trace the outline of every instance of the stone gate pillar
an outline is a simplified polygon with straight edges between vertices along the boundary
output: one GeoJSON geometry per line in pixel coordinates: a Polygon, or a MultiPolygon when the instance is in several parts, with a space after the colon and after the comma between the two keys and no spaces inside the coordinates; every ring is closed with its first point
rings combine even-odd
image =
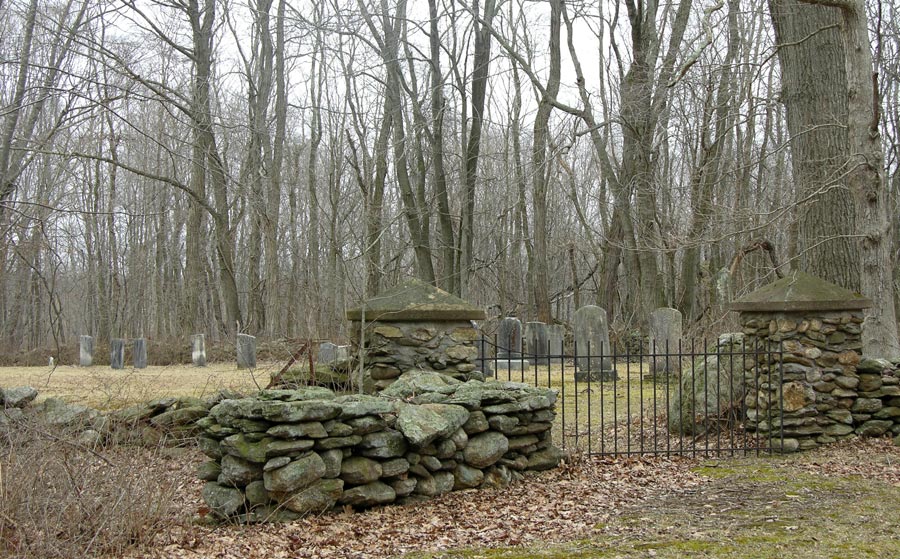
{"type": "Polygon", "coordinates": [[[871,305],[871,301],[845,289],[800,271],[795,271],[731,304],[731,309],[739,312],[748,351],[758,350],[757,355],[748,354],[745,360],[746,405],[748,429],[770,440],[773,449],[789,452],[811,448],[871,430],[873,414],[860,412],[860,375],[857,369],[860,359],[863,310],[871,305]]]}
{"type": "Polygon", "coordinates": [[[362,370],[356,374],[356,382],[368,393],[378,392],[388,387],[403,373],[409,370],[431,370],[464,381],[474,378],[484,380],[483,372],[477,370],[478,349],[476,345],[479,335],[473,321],[486,319],[484,311],[455,296],[421,281],[413,279],[376,295],[359,306],[347,311],[347,317],[352,323],[350,330],[353,358],[358,358],[362,345],[364,357],[362,370]]]}

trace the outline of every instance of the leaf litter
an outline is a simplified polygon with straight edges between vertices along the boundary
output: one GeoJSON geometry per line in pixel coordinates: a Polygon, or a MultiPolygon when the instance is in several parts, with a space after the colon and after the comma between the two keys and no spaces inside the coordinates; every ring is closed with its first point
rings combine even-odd
{"type": "Polygon", "coordinates": [[[768,521],[777,523],[783,503],[799,502],[807,497],[801,487],[774,496],[757,492],[754,484],[735,484],[703,474],[722,465],[723,469],[761,463],[774,470],[796,471],[828,478],[864,477],[900,487],[900,449],[886,439],[849,442],[798,455],[704,461],[676,456],[617,459],[575,456],[555,470],[528,475],[503,489],[457,491],[424,501],[355,511],[349,507],[283,524],[201,526],[190,520],[203,505],[199,492],[203,483],[192,479],[194,467],[203,459],[198,453],[194,462],[183,470],[185,490],[177,504],[182,520],[152,547],[139,550],[135,557],[182,558],[350,558],[391,557],[416,552],[436,553],[472,548],[546,548],[551,545],[600,537],[631,541],[651,541],[669,529],[688,530],[685,536],[703,540],[705,525],[766,498],[763,509],[771,510],[768,521]],[[659,515],[673,508],[688,508],[687,516],[705,519],[692,526],[658,525],[659,515]]]}

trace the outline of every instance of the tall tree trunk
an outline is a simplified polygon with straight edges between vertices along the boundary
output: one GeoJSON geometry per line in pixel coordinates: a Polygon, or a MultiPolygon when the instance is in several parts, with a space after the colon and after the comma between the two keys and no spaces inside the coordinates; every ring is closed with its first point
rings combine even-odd
{"type": "Polygon", "coordinates": [[[662,305],[665,300],[664,287],[657,260],[658,251],[663,247],[657,219],[656,184],[653,177],[656,169],[655,137],[668,102],[668,84],[684,35],[692,2],[688,0],[679,3],[670,34],[668,47],[663,57],[658,56],[662,49],[662,39],[656,27],[656,19],[659,5],[653,1],[626,4],[631,27],[632,62],[621,86],[622,152],[622,169],[619,180],[623,188],[633,195],[635,210],[634,230],[636,254],[634,258],[639,286],[637,308],[639,321],[643,322],[654,308],[662,305]],[[662,58],[659,71],[655,72],[658,58],[662,58]]]}
{"type": "Polygon", "coordinates": [[[867,310],[862,334],[864,355],[894,360],[900,358],[900,348],[894,303],[891,251],[892,227],[888,212],[888,190],[884,175],[884,153],[879,129],[880,109],[868,32],[865,3],[859,0],[804,0],[815,5],[839,7],[842,18],[842,40],[848,93],[847,132],[850,156],[847,162],[848,184],[856,204],[856,220],[863,234],[859,261],[862,274],[860,284],[862,293],[872,299],[874,305],[867,310]]]}
{"type": "Polygon", "coordinates": [[[394,15],[390,13],[386,0],[381,1],[382,34],[380,33],[362,0],[357,0],[367,25],[376,39],[385,67],[386,76],[385,99],[386,107],[390,114],[391,134],[394,162],[394,168],[404,209],[404,214],[414,252],[418,277],[424,281],[434,284],[436,280],[432,260],[429,229],[422,225],[428,221],[424,213],[427,209],[419,206],[410,178],[406,135],[404,130],[403,103],[401,92],[402,69],[398,58],[399,54],[400,26],[406,18],[406,0],[400,0],[397,4],[394,15]]]}
{"type": "Polygon", "coordinates": [[[187,9],[193,33],[194,83],[192,115],[194,119],[196,154],[202,157],[199,163],[206,171],[205,175],[212,186],[214,205],[213,219],[220,276],[221,295],[226,310],[225,325],[226,332],[232,333],[246,326],[243,321],[235,276],[234,257],[234,239],[230,224],[227,185],[227,174],[217,146],[212,124],[210,91],[211,85],[213,50],[213,23],[215,19],[215,0],[205,0],[202,10],[196,0],[189,0],[187,9]]]}
{"type": "Polygon", "coordinates": [[[269,126],[269,106],[273,83],[273,66],[274,50],[270,25],[271,0],[256,0],[254,8],[253,57],[245,62],[248,96],[248,116],[250,139],[241,175],[249,200],[250,232],[247,273],[247,331],[257,335],[266,329],[266,291],[269,285],[263,269],[264,248],[263,244],[267,233],[266,224],[269,220],[267,199],[271,157],[269,126]]]}
{"type": "MultiPolygon", "coordinates": [[[[321,106],[322,74],[324,70],[324,51],[321,34],[321,29],[317,28],[315,49],[312,60],[309,80],[310,86],[310,101],[311,109],[310,134],[306,182],[309,204],[308,251],[307,275],[309,283],[308,288],[313,299],[317,303],[310,310],[313,314],[309,323],[314,327],[320,323],[319,319],[321,295],[320,290],[321,273],[320,254],[321,250],[320,241],[320,201],[319,203],[317,176],[321,170],[318,165],[319,149],[322,137],[321,106]]],[[[321,11],[316,16],[321,19],[321,11]]],[[[318,10],[322,10],[320,4],[318,10]]]]}
{"type": "MultiPolygon", "coordinates": [[[[474,227],[475,197],[478,163],[480,152],[485,100],[487,88],[491,46],[490,26],[496,10],[494,0],[485,0],[483,20],[476,24],[475,43],[471,92],[471,121],[468,140],[466,146],[464,200],[462,216],[459,273],[460,286],[459,294],[464,297],[468,296],[469,282],[474,272],[474,227]]],[[[472,8],[474,13],[478,14],[478,0],[472,8]]]]}
{"type": "Polygon", "coordinates": [[[537,320],[548,324],[552,322],[552,313],[550,304],[549,287],[548,235],[547,194],[550,175],[548,171],[549,118],[553,108],[552,103],[559,91],[561,67],[560,56],[561,0],[550,0],[550,65],[548,78],[545,90],[539,103],[534,125],[532,152],[532,184],[534,211],[535,270],[533,284],[537,320]]]}
{"type": "Polygon", "coordinates": [[[267,197],[267,207],[264,233],[265,245],[265,264],[267,333],[271,338],[282,325],[279,318],[283,316],[282,307],[282,297],[279,266],[278,239],[278,228],[281,212],[281,199],[283,179],[284,149],[286,134],[287,106],[285,57],[285,20],[286,0],[280,0],[276,13],[276,31],[274,55],[275,104],[274,111],[275,131],[273,139],[269,186],[267,197]]]}
{"type": "Polygon", "coordinates": [[[847,133],[847,100],[848,96],[844,49],[840,30],[841,14],[837,9],[803,4],[797,0],[769,0],[770,13],[774,27],[782,78],[781,99],[786,108],[788,130],[790,135],[792,174],[798,200],[798,268],[854,291],[860,288],[856,214],[852,197],[847,195],[846,166],[849,153],[847,133]]]}
{"type": "Polygon", "coordinates": [[[440,60],[440,41],[436,0],[428,0],[430,23],[431,91],[431,107],[433,123],[432,130],[432,158],[435,194],[438,205],[438,218],[440,229],[442,269],[444,276],[441,282],[447,291],[458,295],[461,293],[459,272],[456,267],[457,260],[454,244],[455,234],[450,210],[446,171],[444,167],[444,114],[445,102],[443,92],[443,79],[440,60]]]}
{"type": "Polygon", "coordinates": [[[740,37],[737,23],[739,0],[729,0],[728,27],[728,45],[725,58],[722,64],[715,97],[712,92],[712,75],[708,78],[710,82],[707,106],[700,132],[701,141],[698,162],[692,178],[691,202],[692,206],[690,233],[682,262],[681,276],[684,288],[680,305],[686,321],[693,322],[703,310],[698,300],[698,289],[700,278],[700,249],[702,238],[712,217],[714,187],[719,181],[721,174],[721,157],[725,140],[732,127],[731,109],[734,97],[733,84],[733,68],[739,46],[740,37]]]}

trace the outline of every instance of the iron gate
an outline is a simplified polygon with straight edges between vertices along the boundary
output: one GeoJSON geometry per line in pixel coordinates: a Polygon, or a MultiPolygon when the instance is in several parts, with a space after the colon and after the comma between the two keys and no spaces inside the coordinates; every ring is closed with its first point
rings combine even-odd
{"type": "Polygon", "coordinates": [[[705,340],[680,343],[676,348],[651,346],[649,351],[619,353],[598,348],[572,346],[572,351],[551,353],[549,345],[542,351],[529,351],[512,354],[496,341],[481,337],[478,366],[499,380],[522,382],[535,386],[554,389],[558,392],[557,415],[554,425],[554,440],[561,448],[606,456],[661,455],[717,456],[769,453],[780,445],[767,434],[772,425],[781,424],[781,390],[774,390],[776,401],[760,402],[757,391],[746,389],[747,384],[766,383],[770,386],[780,386],[782,369],[782,348],[731,340],[723,345],[722,338],[710,346],[705,340]],[[764,421],[769,428],[756,429],[764,421]]]}

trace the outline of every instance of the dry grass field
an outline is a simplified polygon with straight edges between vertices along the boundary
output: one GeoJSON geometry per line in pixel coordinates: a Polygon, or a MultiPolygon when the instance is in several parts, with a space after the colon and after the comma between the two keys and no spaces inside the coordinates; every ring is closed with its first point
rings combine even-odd
{"type": "Polygon", "coordinates": [[[236,363],[214,363],[206,367],[181,366],[151,366],[144,369],[127,368],[115,371],[108,366],[78,367],[65,365],[54,367],[0,367],[0,386],[7,387],[30,385],[40,391],[39,399],[54,397],[100,409],[117,409],[128,405],[165,397],[205,397],[224,389],[242,393],[254,392],[268,383],[270,376],[280,369],[281,363],[262,363],[254,370],[237,370],[236,363]]]}

